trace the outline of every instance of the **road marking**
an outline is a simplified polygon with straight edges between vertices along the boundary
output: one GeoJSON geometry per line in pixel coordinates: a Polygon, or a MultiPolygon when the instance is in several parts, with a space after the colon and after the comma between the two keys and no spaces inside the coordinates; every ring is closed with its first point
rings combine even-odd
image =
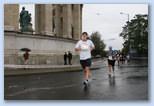
{"type": "Polygon", "coordinates": [[[9,88],[16,88],[20,86],[17,85],[11,85],[7,88],[11,89],[9,88]]]}
{"type": "Polygon", "coordinates": [[[70,84],[72,85],[67,85],[56,87],[49,87],[35,88],[31,88],[25,89],[21,91],[16,92],[8,95],[6,96],[14,96],[24,94],[30,92],[41,90],[49,90],[53,89],[51,90],[55,89],[59,89],[73,87],[79,85],[77,84],[70,84]]]}

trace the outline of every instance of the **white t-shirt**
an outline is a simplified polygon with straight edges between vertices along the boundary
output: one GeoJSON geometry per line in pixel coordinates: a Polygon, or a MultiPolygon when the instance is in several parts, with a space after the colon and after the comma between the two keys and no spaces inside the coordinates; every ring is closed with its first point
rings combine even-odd
{"type": "Polygon", "coordinates": [[[85,60],[89,58],[91,58],[91,50],[90,49],[94,47],[94,45],[92,41],[90,40],[85,41],[79,40],[81,41],[78,41],[75,47],[76,48],[80,48],[81,49],[80,54],[80,60],[85,60]]]}

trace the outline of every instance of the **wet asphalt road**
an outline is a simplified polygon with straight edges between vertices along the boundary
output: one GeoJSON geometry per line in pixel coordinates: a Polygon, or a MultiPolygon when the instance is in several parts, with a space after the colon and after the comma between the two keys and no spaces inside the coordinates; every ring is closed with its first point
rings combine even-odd
{"type": "Polygon", "coordinates": [[[44,74],[25,75],[17,76],[8,76],[4,78],[4,98],[7,100],[92,100],[113,101],[134,101],[145,100],[143,101],[149,100],[149,91],[148,86],[149,88],[148,79],[148,67],[121,67],[115,66],[115,76],[110,78],[108,77],[107,73],[108,67],[103,67],[99,69],[95,70],[92,70],[92,77],[88,89],[84,89],[83,82],[83,71],[69,72],[48,73],[44,74]]]}

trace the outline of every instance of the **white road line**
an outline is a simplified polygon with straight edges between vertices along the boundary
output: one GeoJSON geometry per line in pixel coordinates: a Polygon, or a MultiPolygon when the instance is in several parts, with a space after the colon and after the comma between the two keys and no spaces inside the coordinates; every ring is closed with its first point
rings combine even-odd
{"type": "Polygon", "coordinates": [[[49,87],[35,88],[29,88],[22,91],[20,91],[7,95],[8,96],[14,96],[26,93],[40,90],[45,90],[58,89],[67,88],[75,86],[77,86],[77,84],[70,84],[72,85],[67,85],[56,87],[49,87]]]}

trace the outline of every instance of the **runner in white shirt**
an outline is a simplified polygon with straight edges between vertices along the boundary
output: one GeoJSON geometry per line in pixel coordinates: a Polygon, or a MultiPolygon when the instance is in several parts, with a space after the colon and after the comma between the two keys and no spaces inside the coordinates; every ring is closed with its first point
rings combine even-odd
{"type": "Polygon", "coordinates": [[[84,71],[84,80],[85,78],[84,84],[87,85],[88,84],[88,80],[91,74],[90,73],[91,59],[91,52],[95,47],[92,41],[87,39],[88,37],[88,36],[87,32],[83,32],[81,36],[81,40],[78,41],[75,47],[75,51],[78,51],[80,54],[80,63],[84,71]]]}

